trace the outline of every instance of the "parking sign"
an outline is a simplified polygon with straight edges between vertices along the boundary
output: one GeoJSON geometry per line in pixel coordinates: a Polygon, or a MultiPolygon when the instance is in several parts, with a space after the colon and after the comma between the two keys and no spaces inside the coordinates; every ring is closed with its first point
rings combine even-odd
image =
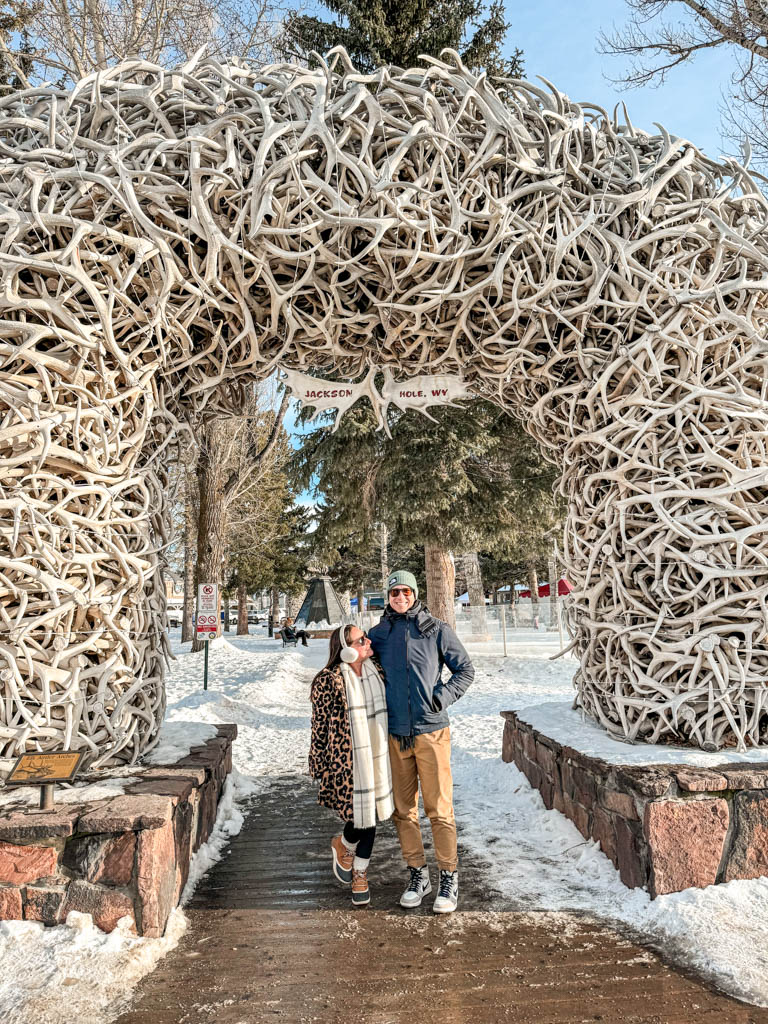
{"type": "Polygon", "coordinates": [[[218,627],[218,584],[202,583],[198,585],[198,593],[196,623],[196,632],[198,637],[206,640],[215,638],[218,627]]]}

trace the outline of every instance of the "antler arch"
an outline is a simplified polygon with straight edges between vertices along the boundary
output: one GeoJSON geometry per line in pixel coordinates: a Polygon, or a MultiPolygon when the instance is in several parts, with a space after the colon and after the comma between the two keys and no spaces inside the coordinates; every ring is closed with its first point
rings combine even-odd
{"type": "Polygon", "coordinates": [[[766,723],[768,552],[766,537],[766,200],[742,166],[712,162],[685,140],[640,132],[551,89],[515,82],[504,99],[451,54],[422,68],[359,75],[338,50],[315,71],[288,65],[258,69],[201,62],[170,72],[136,60],[84,80],[71,92],[31,89],[0,100],[1,319],[2,377],[0,580],[0,753],[84,745],[96,763],[133,759],[154,742],[163,712],[163,599],[158,571],[166,538],[164,454],[184,417],[236,409],[243,386],[277,367],[332,367],[353,378],[374,364],[409,373],[462,371],[473,390],[517,414],[562,468],[569,519],[564,555],[575,590],[569,619],[579,659],[579,703],[615,735],[717,745],[762,742],[766,723]]]}

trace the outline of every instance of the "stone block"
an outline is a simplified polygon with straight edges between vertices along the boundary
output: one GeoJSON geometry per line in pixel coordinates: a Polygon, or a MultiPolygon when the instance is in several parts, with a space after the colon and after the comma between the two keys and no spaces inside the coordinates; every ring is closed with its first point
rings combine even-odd
{"type": "Polygon", "coordinates": [[[526,757],[531,761],[536,761],[536,741],[531,731],[522,731],[521,738],[522,747],[526,757]]]}
{"type": "Polygon", "coordinates": [[[506,763],[514,762],[515,740],[516,731],[510,721],[505,721],[502,738],[502,760],[506,763]]]}
{"type": "Polygon", "coordinates": [[[553,781],[553,808],[559,812],[565,814],[564,795],[560,772],[557,772],[553,781]]]}
{"type": "Polygon", "coordinates": [[[227,739],[231,745],[237,737],[238,733],[238,728],[236,724],[232,723],[222,723],[217,726],[217,733],[219,737],[223,737],[227,739]]]}
{"type": "Polygon", "coordinates": [[[176,852],[173,822],[169,820],[162,828],[142,831],[138,837],[136,864],[136,876],[140,934],[150,937],[159,937],[163,935],[168,918],[175,904],[176,882],[176,852]]]}
{"type": "Polygon", "coordinates": [[[218,796],[214,783],[210,780],[198,790],[197,823],[197,829],[195,839],[194,850],[198,849],[200,845],[208,839],[216,819],[218,806],[218,796]]]}
{"type": "Polygon", "coordinates": [[[735,822],[729,854],[725,869],[724,882],[736,879],[751,879],[768,875],[768,795],[764,792],[741,792],[734,797],[734,810],[735,822]]]}
{"type": "Polygon", "coordinates": [[[644,833],[650,860],[650,889],[652,897],[693,887],[703,888],[716,882],[729,822],[729,810],[726,800],[714,799],[675,801],[652,801],[645,806],[644,833]]]}
{"type": "Polygon", "coordinates": [[[563,761],[561,765],[562,782],[564,791],[571,799],[590,810],[597,800],[597,781],[593,775],[581,766],[569,759],[563,761]]]}
{"type": "Polygon", "coordinates": [[[531,761],[526,758],[523,758],[522,770],[533,789],[540,790],[547,778],[542,770],[537,763],[531,761]]]}
{"type": "Polygon", "coordinates": [[[158,828],[170,821],[173,806],[170,797],[155,795],[121,795],[88,811],[79,818],[78,832],[100,833],[136,831],[158,828]]]}
{"type": "Polygon", "coordinates": [[[728,781],[728,788],[736,790],[745,789],[768,789],[768,765],[755,763],[756,764],[730,765],[717,766],[717,771],[726,777],[728,781]]]}
{"type": "Polygon", "coordinates": [[[63,865],[76,876],[88,882],[120,886],[128,886],[132,881],[136,844],[136,832],[126,832],[121,834],[84,834],[76,836],[67,843],[62,858],[63,865]]]}
{"type": "Polygon", "coordinates": [[[0,882],[21,885],[55,874],[57,863],[57,850],[51,846],[18,845],[4,842],[0,842],[0,882]]]}
{"type": "Polygon", "coordinates": [[[538,788],[544,804],[549,811],[554,808],[554,786],[550,777],[542,773],[542,780],[538,788]]]}
{"type": "Polygon", "coordinates": [[[0,842],[21,843],[32,843],[37,841],[70,836],[74,831],[78,818],[82,811],[81,805],[62,805],[51,812],[43,812],[20,810],[0,814],[0,842]]]}
{"type": "Polygon", "coordinates": [[[547,745],[537,739],[536,748],[536,758],[538,763],[546,773],[553,777],[558,770],[557,759],[555,751],[547,745]]]}
{"type": "Polygon", "coordinates": [[[177,779],[170,777],[158,777],[132,785],[125,791],[132,795],[143,794],[166,796],[170,798],[175,806],[180,801],[186,801],[195,787],[189,779],[177,779]]]}
{"type": "Polygon", "coordinates": [[[646,798],[657,798],[667,795],[673,783],[673,775],[669,769],[656,766],[629,766],[623,765],[615,769],[615,778],[618,785],[621,789],[634,791],[646,798]]]}
{"type": "Polygon", "coordinates": [[[196,791],[193,791],[191,799],[178,804],[175,810],[173,818],[173,824],[176,870],[175,889],[173,904],[177,904],[188,878],[190,861],[193,853],[192,845],[193,829],[195,822],[195,801],[196,791]]]}
{"type": "Polygon", "coordinates": [[[639,820],[635,799],[630,794],[614,790],[606,789],[601,789],[599,796],[599,802],[604,808],[629,820],[639,820]]]}
{"type": "Polygon", "coordinates": [[[648,873],[646,853],[640,824],[631,823],[622,817],[615,817],[614,824],[616,844],[617,863],[622,883],[629,888],[644,887],[648,880],[648,873]]]}
{"type": "Polygon", "coordinates": [[[105,932],[112,932],[120,919],[127,916],[131,918],[135,925],[136,919],[133,899],[128,895],[118,890],[94,885],[80,880],[76,880],[70,883],[61,912],[62,920],[66,920],[67,915],[72,911],[91,914],[95,925],[105,932]]]}
{"type": "Polygon", "coordinates": [[[191,766],[180,769],[174,766],[167,766],[163,767],[140,768],[140,774],[142,779],[173,779],[177,780],[188,781],[195,787],[202,785],[206,777],[206,772],[204,768],[196,768],[191,766]]]}
{"type": "Polygon", "coordinates": [[[599,806],[593,808],[592,819],[592,837],[600,842],[602,852],[618,867],[617,845],[613,817],[610,813],[599,806]]]}
{"type": "Polygon", "coordinates": [[[680,789],[684,792],[706,792],[721,791],[729,788],[726,776],[717,772],[700,768],[685,768],[674,768],[674,774],[680,789]]]}
{"type": "Polygon", "coordinates": [[[565,793],[563,799],[564,808],[563,812],[575,825],[585,839],[591,839],[590,822],[590,816],[588,811],[581,805],[575,802],[565,793]]]}
{"type": "Polygon", "coordinates": [[[603,759],[584,754],[580,751],[574,748],[567,746],[560,747],[560,755],[561,759],[570,761],[573,765],[585,770],[593,776],[598,778],[607,777],[611,769],[611,765],[603,759]]]}
{"type": "Polygon", "coordinates": [[[61,923],[63,919],[63,911],[67,890],[65,886],[27,886],[25,890],[24,909],[24,919],[39,921],[47,925],[55,925],[61,923]]]}
{"type": "Polygon", "coordinates": [[[13,886],[0,885],[0,920],[22,920],[23,913],[22,908],[22,897],[21,890],[13,886]]]}
{"type": "Polygon", "coordinates": [[[591,809],[597,801],[597,789],[598,783],[595,777],[591,773],[580,766],[576,765],[571,766],[574,789],[574,799],[588,809],[591,809]]]}

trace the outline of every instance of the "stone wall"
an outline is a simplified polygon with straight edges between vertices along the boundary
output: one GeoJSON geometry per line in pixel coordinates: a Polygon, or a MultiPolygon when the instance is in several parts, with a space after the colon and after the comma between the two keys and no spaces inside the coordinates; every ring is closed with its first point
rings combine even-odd
{"type": "Polygon", "coordinates": [[[131,768],[131,776],[141,780],[126,786],[125,793],[89,804],[59,803],[50,813],[35,810],[0,810],[0,920],[36,920],[52,926],[64,921],[71,910],[90,913],[98,927],[109,933],[121,917],[131,917],[138,935],[161,937],[172,909],[177,905],[188,876],[191,856],[212,832],[223,787],[232,766],[232,744],[238,731],[235,725],[219,725],[216,737],[192,748],[188,756],[172,765],[131,768]]]}
{"type": "Polygon", "coordinates": [[[515,712],[504,712],[502,760],[514,763],[540,793],[547,808],[559,810],[574,823],[585,839],[596,839],[628,887],[646,887],[651,896],[738,879],[749,879],[768,874],[768,763],[730,763],[706,769],[684,765],[615,765],[561,745],[521,720],[515,712]]]}

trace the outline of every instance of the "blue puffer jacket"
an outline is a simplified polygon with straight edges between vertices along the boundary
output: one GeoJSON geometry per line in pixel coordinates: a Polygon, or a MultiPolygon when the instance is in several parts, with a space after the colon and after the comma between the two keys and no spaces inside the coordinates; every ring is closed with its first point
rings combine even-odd
{"type": "Polygon", "coordinates": [[[466,651],[453,630],[444,622],[433,617],[422,603],[417,602],[407,613],[401,614],[387,608],[379,623],[368,632],[373,650],[382,665],[385,679],[390,734],[401,737],[414,736],[439,730],[449,725],[446,708],[462,696],[474,678],[474,669],[466,651]],[[444,682],[441,677],[444,665],[452,675],[444,682]]]}

